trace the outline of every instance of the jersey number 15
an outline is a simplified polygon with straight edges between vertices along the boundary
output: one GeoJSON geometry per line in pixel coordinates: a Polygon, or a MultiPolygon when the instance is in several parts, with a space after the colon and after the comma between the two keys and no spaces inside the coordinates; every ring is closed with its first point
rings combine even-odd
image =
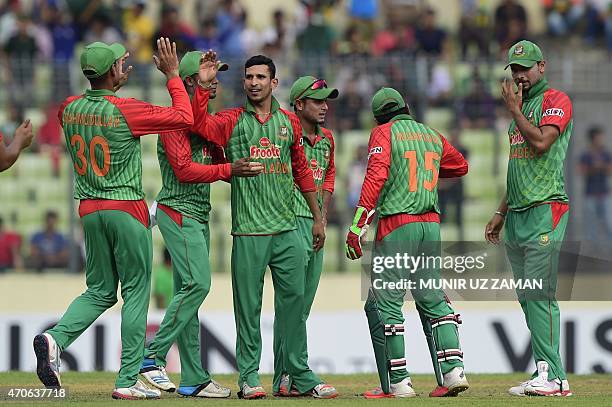
{"type": "MultiPolygon", "coordinates": [[[[428,191],[433,191],[437,184],[439,173],[438,167],[435,165],[435,161],[439,161],[440,157],[437,152],[427,151],[424,154],[425,171],[432,171],[432,176],[431,180],[423,179],[423,187],[428,191]]],[[[409,181],[409,192],[416,192],[418,187],[417,171],[418,167],[417,152],[414,150],[404,151],[404,158],[408,159],[409,181]]]]}

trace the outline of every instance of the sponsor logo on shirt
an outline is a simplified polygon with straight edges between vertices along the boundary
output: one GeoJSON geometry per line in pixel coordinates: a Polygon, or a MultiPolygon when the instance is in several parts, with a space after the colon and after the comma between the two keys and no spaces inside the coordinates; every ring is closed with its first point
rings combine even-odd
{"type": "Polygon", "coordinates": [[[522,144],[525,142],[524,138],[518,129],[517,127],[510,135],[509,133],[510,145],[512,146],[520,144],[522,144]]]}
{"type": "Polygon", "coordinates": [[[379,146],[377,146],[372,148],[371,148],[368,155],[368,159],[374,154],[381,154],[383,150],[383,148],[379,146]]]}
{"type": "Polygon", "coordinates": [[[254,145],[250,146],[250,158],[257,159],[280,159],[280,145],[272,144],[269,138],[263,136],[259,141],[259,146],[254,145]]]}
{"type": "Polygon", "coordinates": [[[318,164],[317,160],[315,159],[311,159],[310,162],[310,164],[312,168],[316,168],[318,164]]]}
{"type": "Polygon", "coordinates": [[[549,108],[548,110],[547,108],[543,114],[543,117],[550,116],[557,116],[561,118],[564,117],[564,112],[562,109],[558,108],[549,108]]]}

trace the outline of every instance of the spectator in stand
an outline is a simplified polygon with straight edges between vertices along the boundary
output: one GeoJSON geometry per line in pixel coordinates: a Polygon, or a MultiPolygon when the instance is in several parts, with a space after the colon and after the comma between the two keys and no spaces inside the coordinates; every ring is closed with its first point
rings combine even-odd
{"type": "Polygon", "coordinates": [[[219,31],[219,36],[221,44],[220,52],[225,58],[240,57],[244,56],[244,49],[242,32],[244,31],[246,22],[246,12],[239,2],[235,0],[223,0],[220,8],[216,16],[217,27],[219,31]]]}
{"type": "Polygon", "coordinates": [[[570,34],[582,18],[585,10],[584,4],[580,1],[570,0],[542,0],[542,3],[547,16],[548,33],[553,36],[564,36],[570,34]]]}
{"type": "Polygon", "coordinates": [[[285,13],[282,9],[278,9],[273,12],[272,20],[274,21],[263,31],[262,36],[265,45],[271,45],[276,49],[283,53],[289,52],[295,41],[295,34],[294,25],[287,23],[287,18],[285,13]]]}
{"type": "Polygon", "coordinates": [[[13,34],[17,31],[18,21],[18,16],[22,15],[23,13],[20,0],[10,0],[1,6],[0,7],[0,48],[3,48],[6,43],[13,34]]]}
{"type": "Polygon", "coordinates": [[[373,39],[375,27],[374,24],[375,20],[378,15],[378,0],[349,0],[348,7],[349,15],[353,21],[352,21],[351,25],[359,27],[362,30],[360,34],[367,40],[373,39]]]}
{"type": "Polygon", "coordinates": [[[502,51],[507,50],[512,44],[520,39],[525,38],[527,34],[527,14],[525,8],[514,0],[503,0],[496,9],[494,22],[496,39],[502,51]]]}
{"type": "Polygon", "coordinates": [[[196,50],[205,51],[210,50],[208,49],[219,50],[220,48],[220,44],[218,32],[215,20],[211,18],[206,18],[200,26],[201,28],[200,35],[196,39],[194,44],[196,50]]]}
{"type": "Polygon", "coordinates": [[[489,129],[493,129],[495,125],[497,102],[491,93],[484,79],[480,73],[478,66],[475,64],[472,69],[472,73],[469,80],[471,85],[471,90],[459,103],[459,110],[456,115],[461,118],[460,126],[463,128],[489,129]]]}
{"type": "Polygon", "coordinates": [[[4,46],[4,58],[6,70],[8,78],[10,96],[13,103],[26,107],[32,106],[34,101],[34,85],[33,81],[34,75],[35,60],[38,50],[35,38],[30,32],[30,21],[28,17],[24,15],[19,15],[17,23],[17,31],[8,40],[4,46]]]}
{"type": "Polygon", "coordinates": [[[69,242],[62,234],[57,231],[58,213],[50,209],[45,216],[45,225],[44,230],[34,234],[31,240],[30,245],[31,252],[28,261],[28,266],[35,269],[40,272],[47,268],[65,268],[68,266],[69,252],[69,242]]]}
{"type": "Polygon", "coordinates": [[[59,104],[52,103],[47,106],[45,113],[45,121],[38,131],[37,140],[37,147],[39,152],[49,155],[51,162],[53,176],[57,178],[60,176],[60,170],[61,156],[63,151],[62,132],[61,126],[59,120],[57,120],[57,113],[59,109],[59,104]]]}
{"type": "Polygon", "coordinates": [[[89,28],[85,34],[84,38],[84,42],[88,44],[93,42],[100,41],[109,44],[117,42],[122,42],[122,38],[120,33],[117,28],[113,26],[112,21],[107,12],[100,12],[94,16],[89,25],[89,28]]]}
{"type": "Polygon", "coordinates": [[[19,234],[5,229],[4,224],[4,220],[0,215],[0,273],[7,271],[9,269],[14,269],[19,270],[23,269],[23,260],[21,254],[21,249],[22,239],[19,234]]]}
{"type": "Polygon", "coordinates": [[[336,49],[336,34],[334,30],[325,20],[323,14],[316,12],[311,15],[308,24],[302,33],[299,34],[297,38],[297,47],[300,52],[306,56],[318,56],[334,54],[336,49]]]}
{"type": "Polygon", "coordinates": [[[153,273],[153,284],[152,293],[156,308],[162,310],[166,309],[170,303],[174,295],[174,286],[173,279],[172,262],[170,254],[168,250],[164,247],[163,254],[163,263],[157,267],[155,269],[153,273]]]}
{"type": "Polygon", "coordinates": [[[348,80],[339,97],[337,103],[334,103],[336,110],[336,119],[338,132],[342,132],[348,130],[361,129],[361,113],[365,108],[364,99],[358,89],[355,81],[348,80]]]}
{"type": "Polygon", "coordinates": [[[344,38],[338,45],[338,52],[341,56],[345,56],[361,58],[367,56],[370,48],[368,44],[363,38],[359,27],[355,25],[350,25],[347,29],[345,33],[344,38]]]}
{"type": "Polygon", "coordinates": [[[364,179],[368,158],[368,145],[359,145],[355,151],[355,155],[354,159],[348,168],[346,180],[347,184],[347,206],[349,209],[354,208],[357,206],[360,196],[362,183],[364,179]]]}
{"type": "Polygon", "coordinates": [[[194,46],[195,33],[188,24],[180,20],[178,9],[171,5],[166,5],[162,7],[161,14],[161,22],[159,30],[154,35],[152,38],[151,49],[156,49],[156,38],[167,37],[172,41],[176,42],[177,52],[179,55],[183,55],[187,52],[193,50],[194,46]]]}
{"type": "Polygon", "coordinates": [[[476,58],[482,57],[487,58],[489,55],[491,23],[489,15],[486,9],[482,7],[474,8],[464,9],[460,22],[459,31],[459,41],[461,49],[461,55],[462,59],[466,59],[472,45],[476,46],[476,58]]]}
{"type": "Polygon", "coordinates": [[[602,127],[594,126],[588,130],[589,148],[580,156],[579,171],[584,177],[585,190],[584,195],[584,218],[582,223],[585,227],[584,234],[586,239],[590,241],[599,241],[601,234],[606,241],[612,240],[612,206],[610,202],[608,180],[612,172],[612,154],[606,147],[604,131],[602,127]]]}
{"type": "Polygon", "coordinates": [[[416,47],[415,33],[412,24],[406,24],[393,15],[387,17],[387,27],[383,30],[379,31],[375,36],[372,44],[371,51],[372,55],[378,56],[397,53],[398,54],[412,54],[416,47]]]}
{"type": "Polygon", "coordinates": [[[126,38],[126,48],[130,53],[131,59],[134,69],[132,76],[141,87],[142,90],[143,100],[150,100],[150,84],[151,64],[153,53],[151,42],[153,38],[154,30],[154,23],[151,18],[147,16],[145,12],[147,4],[145,0],[136,0],[132,6],[123,14],[123,25],[126,38]]]}
{"type": "Polygon", "coordinates": [[[73,94],[70,81],[71,77],[71,63],[74,56],[74,51],[77,41],[76,32],[76,28],[69,13],[64,10],[59,10],[57,4],[51,2],[43,6],[42,11],[42,16],[51,37],[53,51],[52,54],[52,73],[53,81],[51,81],[51,98],[53,102],[59,102],[64,100],[69,96],[73,94]]]}
{"type": "Polygon", "coordinates": [[[418,50],[422,53],[433,56],[440,56],[444,50],[447,36],[444,30],[437,26],[435,11],[430,8],[425,10],[421,19],[421,23],[415,32],[415,36],[418,48],[418,50]]]}

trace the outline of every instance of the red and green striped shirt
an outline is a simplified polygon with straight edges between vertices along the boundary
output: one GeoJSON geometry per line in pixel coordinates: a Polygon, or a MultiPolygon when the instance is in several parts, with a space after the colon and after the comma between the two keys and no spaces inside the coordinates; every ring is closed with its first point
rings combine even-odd
{"type": "Polygon", "coordinates": [[[209,92],[198,87],[194,98],[196,107],[194,111],[195,115],[194,132],[214,143],[225,148],[226,156],[230,162],[246,157],[264,164],[264,173],[252,178],[231,177],[232,235],[268,235],[296,229],[296,219],[294,209],[294,182],[302,192],[312,192],[316,190],[311,171],[308,167],[300,141],[302,134],[301,124],[294,113],[281,109],[277,101],[273,98],[271,112],[265,120],[260,120],[248,99],[244,107],[224,110],[212,116],[207,111],[209,92]]]}

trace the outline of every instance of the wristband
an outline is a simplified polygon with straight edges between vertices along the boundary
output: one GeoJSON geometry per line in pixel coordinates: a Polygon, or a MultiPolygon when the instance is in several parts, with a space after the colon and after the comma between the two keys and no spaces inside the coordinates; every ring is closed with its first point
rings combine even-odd
{"type": "Polygon", "coordinates": [[[500,212],[502,211],[495,211],[495,214],[499,215],[504,218],[506,217],[506,213],[500,212]]]}

